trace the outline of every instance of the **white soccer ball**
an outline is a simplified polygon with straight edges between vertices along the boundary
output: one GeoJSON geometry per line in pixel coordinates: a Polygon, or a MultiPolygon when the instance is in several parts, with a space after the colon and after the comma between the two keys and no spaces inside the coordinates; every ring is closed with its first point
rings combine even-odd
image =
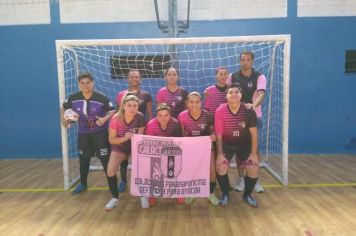
{"type": "Polygon", "coordinates": [[[69,120],[71,122],[77,122],[79,119],[79,114],[71,109],[67,109],[66,111],[65,109],[64,115],[64,119],[68,121],[69,120]]]}

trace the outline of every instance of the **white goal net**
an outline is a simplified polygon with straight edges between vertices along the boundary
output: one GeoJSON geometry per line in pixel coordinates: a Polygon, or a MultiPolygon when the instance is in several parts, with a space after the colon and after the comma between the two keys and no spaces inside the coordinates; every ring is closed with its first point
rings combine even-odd
{"type": "MultiPolygon", "coordinates": [[[[174,66],[179,71],[180,79],[180,85],[186,88],[188,92],[195,91],[202,93],[206,87],[215,84],[215,69],[220,66],[226,66],[231,73],[239,70],[238,57],[243,51],[252,51],[255,55],[254,69],[265,75],[267,80],[266,98],[263,104],[263,128],[259,133],[259,144],[262,161],[262,165],[283,184],[287,186],[288,178],[288,117],[290,35],[264,35],[262,36],[222,37],[204,38],[147,39],[99,40],[56,40],[60,104],[71,94],[78,91],[77,76],[80,72],[90,72],[94,77],[94,86],[96,90],[104,94],[115,104],[117,93],[127,88],[127,74],[129,69],[139,69],[143,78],[141,87],[155,97],[156,92],[165,85],[163,74],[164,69],[174,66]]],[[[62,128],[62,141],[64,176],[64,186],[66,190],[79,179],[79,167],[77,143],[77,128],[74,124],[70,129],[62,128]]]]}

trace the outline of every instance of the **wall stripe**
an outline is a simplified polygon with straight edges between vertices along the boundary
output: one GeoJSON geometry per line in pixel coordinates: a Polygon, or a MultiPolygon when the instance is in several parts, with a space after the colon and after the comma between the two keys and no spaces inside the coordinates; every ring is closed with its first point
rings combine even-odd
{"type": "Polygon", "coordinates": [[[28,0],[14,0],[10,1],[6,0],[0,0],[0,25],[20,25],[43,24],[51,24],[50,15],[50,5],[49,0],[42,0],[38,1],[28,0]]]}
{"type": "Polygon", "coordinates": [[[298,0],[298,6],[297,13],[298,17],[323,17],[328,16],[326,17],[345,16],[356,16],[356,0],[341,0],[343,1],[337,0],[298,0]]]}

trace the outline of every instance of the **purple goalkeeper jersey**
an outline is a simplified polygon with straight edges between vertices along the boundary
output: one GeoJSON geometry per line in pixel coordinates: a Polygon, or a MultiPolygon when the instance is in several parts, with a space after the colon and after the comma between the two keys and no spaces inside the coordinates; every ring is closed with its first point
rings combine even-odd
{"type": "Polygon", "coordinates": [[[146,127],[146,129],[145,134],[154,136],[169,137],[180,137],[181,135],[181,129],[178,120],[172,117],[169,121],[166,128],[164,129],[162,129],[157,119],[158,118],[154,118],[149,121],[146,127]]]}
{"type": "Polygon", "coordinates": [[[184,88],[180,87],[176,90],[177,91],[172,92],[166,87],[164,87],[160,89],[156,95],[156,100],[158,104],[161,103],[165,103],[171,107],[171,115],[175,118],[177,118],[180,112],[182,112],[185,108],[185,102],[187,98],[187,92],[184,88]]]}
{"type": "Polygon", "coordinates": [[[88,100],[83,96],[82,92],[78,92],[71,95],[68,98],[63,104],[63,109],[71,109],[79,114],[78,127],[78,133],[94,133],[108,128],[108,121],[105,125],[99,126],[96,123],[97,117],[103,117],[110,111],[114,111],[115,109],[114,105],[110,101],[109,99],[102,94],[98,92],[94,91],[92,97],[88,100]]]}
{"type": "Polygon", "coordinates": [[[249,110],[246,108],[244,103],[241,103],[238,112],[235,114],[232,113],[227,103],[222,105],[216,110],[215,117],[215,129],[216,135],[222,136],[223,144],[232,145],[243,148],[247,148],[251,146],[251,138],[249,128],[256,127],[256,114],[253,110],[249,110]]]}
{"type": "Polygon", "coordinates": [[[201,110],[203,111],[198,119],[194,119],[191,115],[188,110],[186,110],[179,114],[179,115],[178,119],[181,125],[184,129],[185,134],[184,132],[183,136],[189,136],[187,137],[198,136],[207,136],[211,134],[211,132],[210,128],[213,124],[213,119],[211,114],[205,110],[201,110]]]}

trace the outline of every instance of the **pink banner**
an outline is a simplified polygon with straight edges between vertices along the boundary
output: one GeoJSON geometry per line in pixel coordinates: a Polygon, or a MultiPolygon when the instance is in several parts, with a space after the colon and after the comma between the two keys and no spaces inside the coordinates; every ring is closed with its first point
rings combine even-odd
{"type": "Polygon", "coordinates": [[[208,197],[209,195],[211,140],[209,136],[193,137],[161,137],[135,134],[131,139],[132,143],[131,181],[130,194],[137,196],[142,196],[164,198],[195,197],[208,197]]]}

